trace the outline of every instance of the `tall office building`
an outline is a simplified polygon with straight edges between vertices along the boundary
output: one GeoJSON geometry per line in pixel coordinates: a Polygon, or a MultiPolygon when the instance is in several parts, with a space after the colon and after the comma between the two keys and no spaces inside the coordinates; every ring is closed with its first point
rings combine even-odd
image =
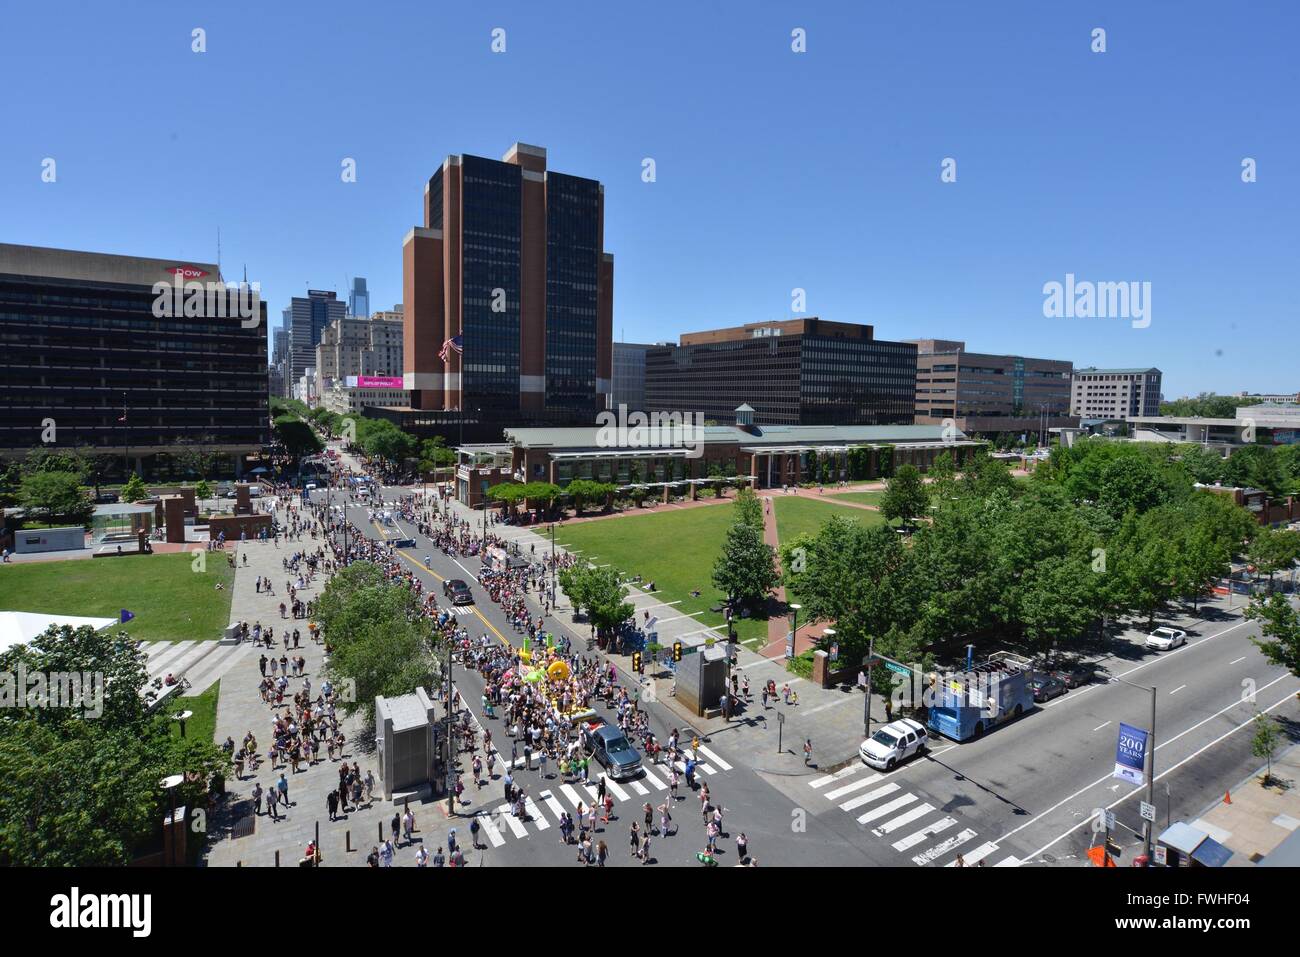
{"type": "Polygon", "coordinates": [[[1162,373],[1156,368],[1103,369],[1088,367],[1074,370],[1071,387],[1071,414],[1087,419],[1112,419],[1123,420],[1130,416],[1147,417],[1159,416],[1162,373]]]}
{"type": "Polygon", "coordinates": [[[615,409],[621,405],[632,411],[643,411],[646,407],[646,352],[656,346],[649,344],[614,342],[613,347],[613,395],[611,404],[615,409]]]}
{"type": "Polygon", "coordinates": [[[355,277],[352,282],[352,286],[349,294],[348,311],[351,316],[358,318],[368,318],[370,314],[369,298],[366,279],[361,277],[355,277]]]}
{"type": "Polygon", "coordinates": [[[49,441],[45,426],[52,425],[57,448],[85,447],[108,454],[115,471],[129,458],[129,468],[153,478],[176,470],[175,458],[157,455],[188,447],[226,456],[226,467],[242,472],[248,455],[260,452],[268,441],[268,372],[265,304],[252,299],[236,304],[216,265],[5,244],[0,244],[0,395],[0,452],[18,456],[49,441]],[[174,289],[183,280],[183,297],[155,288],[161,282],[174,289]],[[191,288],[204,291],[192,300],[191,288]]]}
{"type": "Polygon", "coordinates": [[[917,344],[916,424],[941,424],[950,419],[965,434],[1027,432],[1042,435],[1046,429],[1077,424],[1070,414],[1072,363],[1068,361],[969,352],[962,341],[920,339],[907,341],[917,344]]]}
{"type": "Polygon", "coordinates": [[[680,345],[650,348],[646,353],[646,411],[698,413],[718,423],[731,423],[738,407],[747,402],[754,410],[753,421],[758,424],[821,425],[912,425],[916,369],[915,344],[877,340],[872,326],[810,318],[755,323],[680,336],[680,345]]]}
{"type": "Polygon", "coordinates": [[[450,155],[425,186],[424,225],[411,230],[404,239],[405,382],[414,409],[480,412],[491,419],[590,422],[611,393],[613,256],[603,251],[604,187],[597,181],[547,170],[545,149],[516,143],[500,161],[469,155],[450,155]]]}
{"type": "Polygon", "coordinates": [[[373,376],[394,377],[403,375],[403,326],[400,315],[395,319],[380,319],[381,313],[370,319],[349,317],[332,322],[326,327],[316,351],[316,371],[321,380],[320,391],[322,395],[335,380],[345,380],[351,376],[373,376]]]}
{"type": "Polygon", "coordinates": [[[290,307],[285,311],[288,317],[290,355],[285,374],[289,389],[299,393],[294,384],[300,384],[309,367],[315,367],[315,351],[320,342],[325,329],[332,321],[344,319],[346,312],[346,304],[338,300],[335,291],[309,290],[307,297],[292,297],[290,307]]]}

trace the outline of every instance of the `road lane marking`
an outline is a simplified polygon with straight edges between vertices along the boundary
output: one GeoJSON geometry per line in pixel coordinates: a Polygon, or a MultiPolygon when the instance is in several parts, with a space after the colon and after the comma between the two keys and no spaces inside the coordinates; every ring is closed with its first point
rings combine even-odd
{"type": "Polygon", "coordinates": [[[891,783],[883,786],[867,794],[854,798],[839,805],[840,809],[845,811],[849,811],[889,794],[893,793],[899,790],[899,784],[891,783]]]}
{"type": "MultiPolygon", "coordinates": [[[[1094,787],[1110,780],[1114,774],[1107,774],[1081,788],[1061,801],[997,839],[995,843],[1002,844],[1009,838],[1094,787]]],[[[1239,700],[1156,746],[1157,751],[1190,733],[1204,724],[1239,706],[1243,703],[1239,700]]],[[[1280,676],[1261,688],[1257,689],[1256,694],[1291,676],[1288,672],[1280,676]]],[[[1026,859],[1033,859],[1039,855],[1033,854],[1026,859]]]]}
{"type": "MultiPolygon", "coordinates": [[[[1176,763],[1156,776],[1154,780],[1158,781],[1162,778],[1172,773],[1210,748],[1216,745],[1238,731],[1254,722],[1256,716],[1252,716],[1218,737],[1214,739],[1182,760],[1176,763]]],[[[1037,858],[1043,853],[1078,829],[1090,823],[1090,818],[1075,825],[1038,850],[1027,856],[1026,860],[1032,860],[1037,858]]],[[[1207,718],[1165,743],[1170,743],[1199,726],[1221,715],[1232,707],[1235,707],[1242,702],[1238,702],[1207,718]]],[[[1261,713],[1266,714],[1287,703],[1295,696],[1293,691],[1261,713]]],[[[1111,803],[1106,809],[1112,809],[1134,795],[1143,793],[1139,790],[1135,790],[1111,803]]],[[[1100,782],[1109,778],[1109,775],[1103,778],[1066,799],[1067,801],[1100,782]]],[[[1261,691],[1292,675],[1288,674],[1280,677],[1257,691],[1261,691]]],[[[1034,819],[1011,832],[1007,836],[1015,833],[1042,817],[1044,815],[1040,815],[1034,819]]],[[[1156,751],[1165,745],[1157,745],[1156,751]]],[[[1043,813],[1050,813],[1055,807],[1043,813]]],[[[998,842],[1004,841],[1005,837],[998,842]]]]}
{"type": "Polygon", "coordinates": [[[896,851],[903,852],[957,824],[957,820],[952,817],[944,817],[938,821],[895,842],[892,846],[896,851]]]}
{"type": "Polygon", "coordinates": [[[505,842],[504,838],[489,816],[481,813],[477,818],[481,828],[486,834],[492,847],[501,847],[505,842]]]}
{"type": "Polygon", "coordinates": [[[932,861],[976,837],[976,832],[968,828],[958,834],[912,858],[917,865],[922,866],[932,861]]]}
{"type": "Polygon", "coordinates": [[[606,777],[605,781],[607,790],[613,793],[616,798],[621,801],[626,801],[630,800],[630,795],[617,783],[611,778],[606,777]]]}
{"type": "Polygon", "coordinates": [[[698,750],[713,763],[719,766],[723,772],[731,770],[733,766],[723,759],[709,748],[701,745],[698,750]]]}
{"type": "MultiPolygon", "coordinates": [[[[964,866],[972,866],[977,864],[981,860],[997,849],[997,845],[992,842],[987,842],[967,853],[962,856],[964,866]]],[[[946,867],[956,867],[957,863],[955,859],[946,865],[946,867]]]]}
{"type": "Polygon", "coordinates": [[[645,775],[645,779],[649,781],[655,789],[662,791],[667,789],[668,785],[661,781],[647,766],[643,765],[642,769],[645,775]]]}
{"type": "Polygon", "coordinates": [[[560,784],[560,792],[573,804],[576,809],[581,806],[585,806],[585,804],[574,787],[568,784],[560,784]]]}
{"type": "Polygon", "coordinates": [[[501,819],[509,826],[515,837],[521,839],[527,837],[528,833],[522,822],[516,817],[510,813],[511,809],[509,805],[502,804],[497,810],[497,815],[501,819]]]}
{"type": "Polygon", "coordinates": [[[1246,660],[1246,656],[1242,656],[1229,663],[1230,665],[1238,663],[1242,661],[1246,660]]]}
{"type": "Polygon", "coordinates": [[[565,812],[563,807],[550,790],[539,791],[539,795],[557,818],[557,821],[561,820],[565,812]]]}
{"type": "Polygon", "coordinates": [[[1093,729],[1093,733],[1094,732],[1098,731],[1106,727],[1112,723],[1111,721],[1108,721],[1100,725],[1093,729]]]}
{"type": "Polygon", "coordinates": [[[923,803],[883,823],[872,831],[875,836],[882,837],[902,827],[935,810],[931,804],[923,803]]]}
{"type": "Polygon", "coordinates": [[[536,824],[540,830],[548,829],[550,825],[546,818],[542,815],[539,809],[530,796],[525,798],[525,807],[528,815],[536,824]]]}
{"type": "Polygon", "coordinates": [[[882,779],[882,775],[878,773],[874,773],[865,778],[840,787],[828,792],[824,796],[829,800],[835,800],[844,795],[852,792],[882,779]]]}
{"type": "Polygon", "coordinates": [[[909,792],[861,815],[857,819],[858,825],[865,825],[898,809],[917,800],[917,796],[909,792]]]}
{"type": "Polygon", "coordinates": [[[1187,685],[1184,684],[1175,689],[1171,690],[1169,693],[1170,695],[1175,694],[1179,691],[1184,689],[1187,685]]]}
{"type": "Polygon", "coordinates": [[[809,786],[814,789],[818,789],[834,781],[837,781],[857,773],[866,767],[865,762],[857,761],[831,774],[816,778],[809,782],[809,786]]]}

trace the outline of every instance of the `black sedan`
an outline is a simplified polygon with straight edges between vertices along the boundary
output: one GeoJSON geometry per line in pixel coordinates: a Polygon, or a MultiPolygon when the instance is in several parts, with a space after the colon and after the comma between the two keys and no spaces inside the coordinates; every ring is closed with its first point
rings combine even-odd
{"type": "Polygon", "coordinates": [[[1067,691],[1066,683],[1061,679],[1052,675],[1037,675],[1030,680],[1029,684],[1035,702],[1044,702],[1061,695],[1067,691]]]}
{"type": "Polygon", "coordinates": [[[1078,661],[1071,662],[1067,661],[1058,663],[1051,671],[1052,675],[1064,682],[1068,689],[1075,688],[1093,681],[1096,675],[1096,667],[1092,662],[1078,661]]]}
{"type": "Polygon", "coordinates": [[[472,592],[467,583],[460,579],[449,579],[443,583],[443,590],[444,596],[450,599],[454,605],[474,603],[472,592]]]}

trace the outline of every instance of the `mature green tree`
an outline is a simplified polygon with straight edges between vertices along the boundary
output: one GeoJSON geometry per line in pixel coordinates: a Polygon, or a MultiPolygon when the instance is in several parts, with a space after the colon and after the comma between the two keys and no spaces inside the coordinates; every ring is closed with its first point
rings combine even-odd
{"type": "Polygon", "coordinates": [[[120,495],[121,501],[128,503],[137,502],[149,496],[148,488],[138,474],[133,472],[123,486],[120,495]]]}
{"type": "Polygon", "coordinates": [[[1291,488],[1292,480],[1285,471],[1273,447],[1265,445],[1248,445],[1234,451],[1224,465],[1224,481],[1237,487],[1251,487],[1264,490],[1273,498],[1281,497],[1291,488]]]}
{"type": "Polygon", "coordinates": [[[1210,485],[1223,480],[1225,473],[1226,461],[1221,454],[1206,447],[1190,443],[1178,445],[1177,457],[1188,474],[1197,482],[1210,485]]]}
{"type": "Polygon", "coordinates": [[[42,471],[29,474],[22,479],[19,498],[26,512],[46,524],[64,523],[87,525],[93,515],[94,505],[81,486],[80,478],[75,472],[42,471]]]}
{"type": "MultiPolygon", "coordinates": [[[[0,790],[0,863],[15,866],[123,866],[159,831],[166,799],[157,782],[173,772],[187,775],[176,797],[177,805],[202,806],[211,775],[226,772],[230,763],[212,742],[173,737],[167,715],[151,713],[147,705],[158,683],[148,678],[145,654],[127,634],[64,626],[51,628],[26,645],[15,646],[0,654],[0,675],[16,676],[20,662],[28,675],[99,675],[101,696],[90,695],[74,707],[60,706],[57,698],[43,705],[31,697],[33,686],[0,709],[0,790]]],[[[20,689],[0,682],[0,688],[20,689]]]]}
{"type": "Polygon", "coordinates": [[[283,415],[273,420],[273,429],[276,440],[282,444],[289,455],[298,458],[320,452],[323,446],[318,436],[306,422],[294,415],[283,415]]]}
{"type": "Polygon", "coordinates": [[[1251,639],[1271,662],[1285,667],[1300,678],[1300,615],[1283,594],[1274,593],[1264,597],[1254,597],[1246,611],[1247,618],[1261,623],[1262,638],[1251,639]]]}
{"type": "Polygon", "coordinates": [[[1259,711],[1253,721],[1255,729],[1251,743],[1252,754],[1258,759],[1266,761],[1266,771],[1263,782],[1266,786],[1272,782],[1271,764],[1276,751],[1282,740],[1283,736],[1276,719],[1259,711]]]}
{"type": "Polygon", "coordinates": [[[1291,569],[1300,558],[1300,532],[1264,527],[1259,529],[1249,547],[1247,554],[1249,562],[1254,565],[1259,573],[1268,575],[1271,590],[1274,576],[1277,572],[1291,569]]]}
{"type": "Polygon", "coordinates": [[[616,628],[634,614],[635,608],[631,603],[626,601],[627,589],[622,583],[620,572],[612,567],[598,568],[588,563],[580,563],[561,570],[558,577],[560,585],[576,610],[582,610],[597,629],[605,633],[616,628]]]}
{"type": "Polygon", "coordinates": [[[774,550],[763,539],[761,530],[742,522],[736,522],[729,528],[722,551],[714,565],[712,580],[723,594],[740,602],[754,606],[760,604],[780,581],[780,575],[776,567],[774,550]]]}
{"type": "Polygon", "coordinates": [[[1202,393],[1194,398],[1181,399],[1160,403],[1160,414],[1164,416],[1177,416],[1211,418],[1235,418],[1235,411],[1237,407],[1256,404],[1263,400],[1257,397],[1220,396],[1213,393],[1202,393]]]}
{"type": "Polygon", "coordinates": [[[929,496],[919,471],[914,465],[904,464],[898,468],[894,476],[888,480],[886,489],[880,500],[879,508],[882,515],[889,520],[899,519],[908,527],[916,518],[926,513],[929,505],[929,496]]]}
{"type": "Polygon", "coordinates": [[[733,504],[733,509],[735,513],[735,520],[759,529],[763,528],[764,524],[762,503],[752,488],[745,486],[739,489],[733,504]]]}
{"type": "Polygon", "coordinates": [[[316,618],[333,649],[328,669],[340,691],[346,713],[363,712],[367,723],[373,721],[375,696],[397,696],[433,684],[434,658],[441,644],[430,621],[422,612],[421,601],[404,585],[385,581],[382,569],[370,562],[356,562],[331,578],[317,603],[316,618]]]}
{"type": "Polygon", "coordinates": [[[569,495],[574,505],[575,515],[581,516],[587,504],[604,498],[602,484],[591,480],[578,478],[572,480],[565,486],[563,491],[569,495]]]}

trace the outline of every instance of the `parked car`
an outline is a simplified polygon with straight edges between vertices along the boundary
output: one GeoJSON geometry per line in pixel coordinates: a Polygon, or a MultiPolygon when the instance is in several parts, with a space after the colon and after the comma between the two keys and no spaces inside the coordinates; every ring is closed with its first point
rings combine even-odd
{"type": "Polygon", "coordinates": [[[1145,647],[1158,651],[1166,651],[1185,644],[1186,640],[1186,633],[1181,630],[1163,626],[1156,629],[1146,637],[1145,647]]]}
{"type": "Polygon", "coordinates": [[[595,759],[604,767],[611,778],[615,780],[622,780],[636,775],[641,770],[641,755],[618,727],[607,723],[602,717],[583,725],[582,731],[584,743],[595,759]]]}
{"type": "Polygon", "coordinates": [[[1029,685],[1032,691],[1034,702],[1044,702],[1061,695],[1065,694],[1068,689],[1064,681],[1056,676],[1048,674],[1039,674],[1030,679],[1029,685]]]}
{"type": "Polygon", "coordinates": [[[1044,670],[1049,674],[1061,680],[1065,685],[1067,689],[1072,689],[1091,682],[1095,679],[1097,667],[1095,663],[1081,660],[1067,659],[1062,659],[1049,663],[1044,670]]]}
{"type": "Polygon", "coordinates": [[[109,491],[101,491],[95,498],[96,504],[110,504],[119,502],[119,494],[109,491]]]}
{"type": "Polygon", "coordinates": [[[474,603],[474,599],[471,591],[467,583],[460,579],[449,579],[443,583],[443,590],[444,596],[450,599],[454,605],[474,603]]]}
{"type": "Polygon", "coordinates": [[[904,760],[925,751],[928,745],[928,734],[926,728],[914,720],[904,718],[887,724],[860,745],[860,758],[870,766],[888,771],[904,760]]]}

